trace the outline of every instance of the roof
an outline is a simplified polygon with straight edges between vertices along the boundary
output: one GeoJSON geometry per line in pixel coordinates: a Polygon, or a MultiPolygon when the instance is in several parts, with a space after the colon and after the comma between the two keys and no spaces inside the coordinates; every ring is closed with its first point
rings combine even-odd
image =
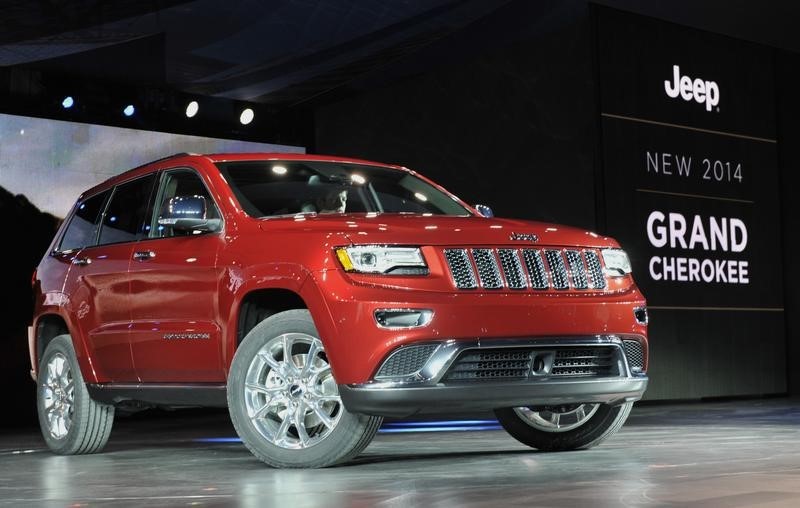
{"type": "Polygon", "coordinates": [[[148,173],[153,169],[164,169],[170,166],[172,162],[181,163],[187,163],[193,160],[201,160],[212,163],[232,161],[252,161],[267,160],[335,162],[356,164],[377,166],[407,171],[407,169],[401,166],[360,159],[331,155],[320,155],[297,153],[271,152],[255,152],[253,153],[231,153],[209,154],[178,153],[143,164],[114,176],[96,185],[82,193],[81,197],[94,194],[99,191],[148,173]]]}

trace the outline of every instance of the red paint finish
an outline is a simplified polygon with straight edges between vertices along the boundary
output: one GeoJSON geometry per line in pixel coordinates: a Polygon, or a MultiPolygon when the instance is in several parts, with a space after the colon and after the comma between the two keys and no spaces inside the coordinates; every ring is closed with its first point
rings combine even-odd
{"type": "MultiPolygon", "coordinates": [[[[335,157],[281,154],[226,154],[209,156],[177,156],[124,173],[86,192],[87,197],[139,176],[175,168],[193,168],[202,179],[224,220],[219,232],[171,238],[142,238],[138,241],[46,255],[36,271],[36,309],[33,341],[44,340],[40,323],[55,317],[61,318],[72,335],[86,382],[136,381],[158,383],[181,382],[224,382],[237,344],[242,303],[252,291],[277,289],[297,295],[311,312],[339,383],[367,383],[388,353],[398,345],[422,341],[524,338],[529,339],[607,334],[636,338],[647,346],[647,329],[635,320],[633,310],[646,304],[630,275],[611,279],[604,290],[456,290],[443,256],[444,247],[542,248],[598,249],[619,247],[615,240],[571,227],[527,221],[483,218],[455,197],[473,216],[372,213],[288,216],[257,219],[247,214],[214,163],[251,160],[322,161],[363,164],[408,171],[398,167],[335,157]],[[373,275],[345,273],[335,255],[335,248],[356,244],[421,246],[429,275],[373,275]],[[379,308],[416,308],[433,310],[433,319],[427,326],[411,330],[388,330],[377,327],[372,313],[379,308]],[[513,241],[510,233],[536,234],[538,242],[513,241]],[[154,254],[148,260],[135,260],[133,253],[146,251],[154,254]],[[71,260],[90,256],[92,263],[80,267],[71,260]]],[[[55,250],[69,217],[53,244],[55,250]]]]}
{"type": "Polygon", "coordinates": [[[154,257],[144,260],[136,260],[131,263],[129,274],[131,324],[130,339],[136,372],[141,382],[225,382],[225,376],[221,361],[221,340],[217,308],[219,281],[216,264],[217,250],[223,243],[221,233],[193,237],[186,236],[137,241],[135,250],[151,253],[154,257]]]}
{"type": "Polygon", "coordinates": [[[75,332],[83,339],[97,379],[113,382],[133,381],[137,379],[133,365],[128,337],[130,317],[130,309],[128,304],[129,288],[127,273],[132,251],[132,244],[128,243],[83,248],[73,255],[63,291],[67,299],[66,310],[71,319],[75,332]]]}

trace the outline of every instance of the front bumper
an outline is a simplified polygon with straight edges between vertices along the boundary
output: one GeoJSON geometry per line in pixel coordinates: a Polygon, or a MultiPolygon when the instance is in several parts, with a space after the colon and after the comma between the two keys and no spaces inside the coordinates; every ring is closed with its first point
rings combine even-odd
{"type": "MultiPolygon", "coordinates": [[[[404,417],[419,413],[443,413],[490,410],[498,408],[528,406],[545,406],[582,403],[604,403],[613,405],[639,400],[647,389],[648,377],[630,363],[623,343],[644,338],[632,336],[601,335],[597,336],[538,339],[534,340],[448,341],[437,344],[434,351],[412,372],[400,376],[380,378],[367,383],[338,385],[344,406],[351,412],[391,417],[404,417]],[[520,379],[460,379],[450,374],[457,371],[463,354],[491,354],[526,351],[530,361],[520,379]],[[566,372],[553,361],[559,351],[571,352],[599,347],[608,352],[609,364],[597,370],[588,369],[580,374],[566,372]]],[[[490,358],[483,365],[492,363],[490,358]]],[[[569,355],[565,362],[572,361],[569,355]]],[[[501,372],[507,367],[500,367],[501,372]]]]}
{"type": "Polygon", "coordinates": [[[371,387],[367,385],[340,385],[339,389],[342,400],[348,411],[379,416],[402,418],[420,413],[442,413],[489,410],[499,408],[527,406],[543,406],[582,403],[605,403],[613,405],[640,400],[649,382],[646,376],[639,377],[592,380],[568,380],[525,382],[495,382],[478,385],[444,385],[420,387],[371,387]]]}
{"type": "Polygon", "coordinates": [[[636,321],[635,309],[646,306],[644,298],[634,285],[624,291],[593,295],[578,294],[574,292],[560,293],[554,290],[542,293],[533,291],[454,291],[404,290],[354,282],[341,271],[330,270],[324,273],[314,273],[307,284],[305,297],[313,314],[336,378],[340,384],[351,385],[371,382],[381,364],[393,350],[401,346],[433,341],[447,341],[470,342],[478,339],[484,344],[509,338],[540,340],[550,337],[587,336],[598,334],[627,334],[641,337],[645,352],[643,370],[647,371],[647,325],[636,321]],[[383,309],[412,309],[432,311],[432,320],[425,326],[403,329],[386,329],[376,323],[375,312],[383,309]]]}

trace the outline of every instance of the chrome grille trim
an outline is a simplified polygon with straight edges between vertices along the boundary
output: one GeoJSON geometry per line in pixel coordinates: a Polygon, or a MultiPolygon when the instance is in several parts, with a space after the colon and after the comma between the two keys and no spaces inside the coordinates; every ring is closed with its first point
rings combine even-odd
{"type": "Polygon", "coordinates": [[[475,289],[478,287],[476,277],[466,249],[445,249],[444,254],[452,276],[455,286],[460,289],[475,289]]]}
{"type": "Polygon", "coordinates": [[[528,249],[523,250],[523,255],[528,272],[530,276],[531,286],[535,289],[543,290],[549,288],[549,282],[547,272],[545,268],[544,263],[538,250],[528,249]]]}
{"type": "Polygon", "coordinates": [[[583,259],[580,251],[572,250],[568,250],[565,252],[572,279],[574,289],[588,289],[589,287],[586,270],[585,268],[583,259]]]}
{"type": "Polygon", "coordinates": [[[471,252],[477,268],[479,280],[481,287],[488,289],[498,289],[503,287],[503,281],[500,275],[498,264],[492,249],[480,248],[482,249],[472,249],[471,252]]]}
{"type": "Polygon", "coordinates": [[[568,276],[565,263],[560,251],[556,250],[545,250],[545,255],[549,266],[552,279],[552,284],[555,289],[561,290],[565,290],[569,288],[568,276]]]}
{"type": "Polygon", "coordinates": [[[498,249],[498,254],[507,285],[511,289],[527,289],[527,280],[517,251],[512,249],[498,249]]]}
{"type": "Polygon", "coordinates": [[[592,250],[586,250],[584,253],[587,269],[591,279],[591,287],[594,289],[606,289],[606,282],[598,254],[592,250]]]}
{"type": "Polygon", "coordinates": [[[552,289],[582,291],[607,289],[607,283],[600,261],[599,252],[594,249],[536,249],[528,248],[518,249],[506,247],[497,248],[482,247],[478,248],[447,248],[443,250],[446,263],[456,289],[476,289],[497,290],[505,288],[513,290],[523,290],[530,289],[541,291],[552,289]]]}

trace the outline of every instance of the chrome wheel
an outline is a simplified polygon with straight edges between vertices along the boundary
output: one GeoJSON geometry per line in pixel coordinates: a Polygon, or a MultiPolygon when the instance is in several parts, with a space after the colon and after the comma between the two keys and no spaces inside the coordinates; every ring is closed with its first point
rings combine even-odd
{"type": "Polygon", "coordinates": [[[312,447],[328,437],[338,424],[344,409],[321,340],[305,333],[285,333],[271,339],[264,344],[253,358],[246,372],[244,388],[244,399],[247,415],[260,435],[275,446],[286,449],[302,449],[312,447]]]}
{"type": "Polygon", "coordinates": [[[514,408],[514,412],[528,425],[542,431],[556,433],[569,431],[578,428],[590,419],[597,411],[601,404],[577,404],[579,405],[557,406],[533,409],[528,407],[520,407],[514,408]]]}
{"type": "Polygon", "coordinates": [[[47,363],[42,386],[42,398],[47,427],[51,435],[56,439],[64,439],[72,426],[74,414],[74,384],[72,372],[65,356],[57,352],[47,363]]]}

